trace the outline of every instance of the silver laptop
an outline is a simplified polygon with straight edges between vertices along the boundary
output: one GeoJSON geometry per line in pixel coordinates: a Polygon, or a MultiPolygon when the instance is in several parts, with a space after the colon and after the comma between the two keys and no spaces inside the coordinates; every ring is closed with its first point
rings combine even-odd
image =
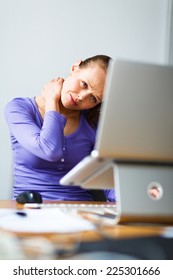
{"type": "Polygon", "coordinates": [[[102,189],[115,188],[118,214],[116,221],[150,221],[173,222],[173,205],[172,201],[173,193],[173,67],[168,65],[152,64],[131,61],[117,60],[110,63],[104,91],[104,100],[96,138],[96,142],[95,147],[91,154],[85,158],[61,179],[60,183],[66,185],[80,185],[85,188],[102,189]]]}

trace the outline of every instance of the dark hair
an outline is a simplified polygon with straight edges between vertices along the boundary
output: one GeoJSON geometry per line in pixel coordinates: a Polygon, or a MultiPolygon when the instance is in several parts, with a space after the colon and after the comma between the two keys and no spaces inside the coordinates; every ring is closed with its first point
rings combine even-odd
{"type": "MultiPolygon", "coordinates": [[[[85,68],[94,64],[98,64],[106,73],[107,71],[109,62],[111,59],[112,58],[106,55],[95,55],[97,56],[90,57],[82,61],[81,62],[79,66],[81,68],[85,68]]],[[[101,102],[94,107],[88,110],[86,116],[86,118],[89,123],[92,127],[96,128],[98,123],[100,113],[100,109],[102,104],[101,102]]]]}

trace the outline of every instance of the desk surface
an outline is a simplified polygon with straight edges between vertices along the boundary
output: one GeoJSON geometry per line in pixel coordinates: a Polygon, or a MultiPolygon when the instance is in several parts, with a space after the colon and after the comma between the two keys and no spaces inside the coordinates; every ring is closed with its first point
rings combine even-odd
{"type": "MultiPolygon", "coordinates": [[[[103,226],[102,230],[106,233],[104,234],[109,234],[111,237],[120,238],[148,236],[152,236],[150,235],[157,236],[163,234],[167,226],[163,225],[141,224],[130,224],[128,225],[123,225],[107,226],[103,226]]],[[[8,200],[0,200],[0,208],[7,208],[22,209],[24,206],[19,204],[14,201],[8,200]]],[[[89,232],[83,232],[81,237],[85,240],[91,240],[98,239],[102,238],[102,234],[100,232],[96,231],[93,231],[89,232]]],[[[60,201],[46,201],[45,204],[50,203],[63,203],[60,201]]],[[[28,234],[27,232],[25,233],[18,234],[18,235],[23,236],[30,235],[31,233],[28,234]]],[[[76,203],[84,203],[82,202],[73,202],[69,201],[71,202],[62,202],[65,203],[76,203]]],[[[45,233],[44,235],[49,235],[45,233]]],[[[87,202],[90,203],[92,202],[87,202]]],[[[57,237],[57,232],[56,235],[57,237]]],[[[52,233],[51,236],[53,235],[52,233]]]]}
{"type": "MultiPolygon", "coordinates": [[[[91,231],[86,231],[78,233],[69,233],[64,234],[60,233],[32,233],[24,232],[20,233],[18,232],[16,233],[10,232],[10,234],[13,234],[22,242],[29,239],[32,241],[37,238],[48,240],[53,246],[59,244],[65,244],[65,246],[77,243],[79,238],[84,244],[87,242],[91,242],[102,241],[106,237],[117,240],[121,240],[130,238],[131,239],[141,237],[141,238],[150,237],[157,237],[163,235],[168,226],[163,225],[141,224],[137,224],[121,225],[120,224],[113,226],[105,226],[100,227],[95,230],[91,231]]],[[[0,208],[5,208],[22,209],[23,205],[18,204],[14,201],[0,200],[0,208]]],[[[33,251],[33,246],[31,250],[29,248],[29,259],[37,259],[37,252],[33,251]]],[[[43,203],[63,203],[56,201],[47,201],[43,203]]],[[[0,229],[0,233],[4,233],[4,230],[0,229]]],[[[73,202],[76,203],[85,203],[83,202],[73,202]]],[[[6,235],[9,232],[5,231],[6,235]]],[[[74,203],[70,201],[69,204],[74,203]]],[[[27,248],[27,255],[28,253],[28,246],[27,248]]],[[[67,203],[69,202],[64,202],[67,203]]],[[[90,203],[92,202],[87,202],[90,203]]]]}
{"type": "MultiPolygon", "coordinates": [[[[73,233],[64,233],[66,234],[51,232],[53,233],[28,233],[30,232],[18,233],[8,232],[0,228],[0,248],[0,259],[4,259],[4,252],[6,252],[5,259],[44,260],[80,260],[84,259],[91,260],[97,260],[131,259],[132,256],[136,259],[172,259],[173,245],[172,238],[162,238],[164,231],[169,229],[167,225],[136,224],[122,225],[119,224],[114,226],[103,226],[95,229],[96,230],[73,233]],[[9,239],[13,239],[11,244],[9,239]]],[[[5,208],[22,209],[24,205],[20,205],[13,201],[4,201],[0,201],[0,208],[5,208]]],[[[47,201],[46,203],[56,203],[53,201],[47,201]]],[[[58,203],[63,203],[61,202],[55,202],[58,203]]]]}

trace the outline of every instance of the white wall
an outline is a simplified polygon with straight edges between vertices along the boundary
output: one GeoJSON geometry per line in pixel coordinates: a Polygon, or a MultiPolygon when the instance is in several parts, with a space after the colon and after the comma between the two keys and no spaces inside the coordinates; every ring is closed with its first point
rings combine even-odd
{"type": "Polygon", "coordinates": [[[168,56],[169,34],[168,7],[170,7],[170,0],[14,0],[0,0],[0,136],[0,199],[7,199],[11,197],[12,175],[12,167],[11,150],[8,131],[3,114],[3,109],[6,103],[14,97],[19,96],[33,96],[39,94],[42,86],[50,79],[56,76],[66,76],[72,63],[81,58],[82,59],[94,54],[108,54],[114,58],[118,57],[155,62],[163,63],[167,62],[168,56]]]}

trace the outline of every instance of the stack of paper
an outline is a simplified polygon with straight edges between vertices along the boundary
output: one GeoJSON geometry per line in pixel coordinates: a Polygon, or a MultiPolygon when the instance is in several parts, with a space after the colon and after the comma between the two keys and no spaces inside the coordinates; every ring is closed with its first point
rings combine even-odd
{"type": "Polygon", "coordinates": [[[95,228],[94,224],[90,222],[79,216],[63,211],[63,209],[53,208],[49,208],[47,209],[27,209],[23,211],[17,211],[13,209],[0,209],[0,228],[2,228],[14,232],[33,232],[38,233],[43,232],[47,233],[51,232],[64,233],[72,232],[87,231],[94,230],[95,228]]]}

